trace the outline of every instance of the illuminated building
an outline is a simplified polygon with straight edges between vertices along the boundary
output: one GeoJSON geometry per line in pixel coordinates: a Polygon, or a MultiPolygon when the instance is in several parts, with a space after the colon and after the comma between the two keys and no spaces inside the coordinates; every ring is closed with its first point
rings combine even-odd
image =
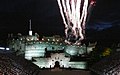
{"type": "Polygon", "coordinates": [[[37,33],[34,36],[33,34],[31,35],[25,36],[19,35],[15,37],[14,37],[8,42],[10,50],[14,50],[15,51],[17,55],[21,55],[25,57],[25,59],[33,61],[33,63],[40,67],[41,68],[53,68],[55,64],[55,62],[59,62],[60,66],[60,67],[69,68],[69,67],[79,69],[86,69],[87,62],[85,61],[73,61],[70,59],[74,57],[74,56],[79,57],[81,57],[79,56],[84,57],[85,54],[87,54],[93,50],[91,49],[95,47],[94,46],[90,47],[91,46],[87,47],[85,46],[87,45],[70,45],[65,43],[64,40],[65,42],[64,38],[60,37],[61,36],[56,35],[52,37],[47,37],[43,36],[43,37],[40,41],[39,36],[37,33]]]}
{"type": "Polygon", "coordinates": [[[32,62],[37,65],[41,68],[45,67],[46,68],[53,68],[55,64],[56,61],[59,61],[60,65],[60,67],[64,67],[67,68],[71,67],[72,68],[85,69],[86,67],[87,62],[83,61],[71,61],[71,57],[76,56],[85,55],[83,54],[88,53],[92,51],[92,48],[94,48],[94,46],[90,46],[86,48],[86,46],[84,45],[81,46],[73,45],[66,44],[63,39],[59,37],[59,42],[58,40],[57,42],[58,38],[55,38],[55,36],[51,37],[43,37],[42,40],[40,40],[38,39],[40,38],[35,35],[30,36],[31,35],[27,36],[18,36],[18,38],[16,39],[13,38],[13,39],[9,41],[9,46],[10,50],[14,50],[15,51],[17,55],[23,55],[26,59],[31,60],[36,60],[32,62]]]}

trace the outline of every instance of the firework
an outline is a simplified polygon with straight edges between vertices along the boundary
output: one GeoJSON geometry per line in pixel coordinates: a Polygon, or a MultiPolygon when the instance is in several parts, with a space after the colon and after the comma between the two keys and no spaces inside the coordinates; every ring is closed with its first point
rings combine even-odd
{"type": "MultiPolygon", "coordinates": [[[[66,42],[70,44],[72,43],[73,44],[80,44],[81,40],[85,39],[84,38],[85,32],[85,27],[87,16],[89,1],[87,0],[57,0],[60,10],[61,15],[63,19],[63,21],[65,25],[65,32],[66,38],[65,42],[66,42]]],[[[94,1],[91,1],[90,5],[91,3],[91,5],[94,4],[94,1]]]]}

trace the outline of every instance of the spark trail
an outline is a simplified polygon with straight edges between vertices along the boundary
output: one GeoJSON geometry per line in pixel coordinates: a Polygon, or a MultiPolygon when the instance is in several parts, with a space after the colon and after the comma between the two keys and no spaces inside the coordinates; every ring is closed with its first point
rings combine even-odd
{"type": "Polygon", "coordinates": [[[63,19],[63,21],[65,25],[65,32],[66,38],[65,42],[66,42],[70,44],[72,43],[73,44],[80,44],[80,41],[84,39],[85,31],[85,27],[88,9],[88,4],[89,4],[88,0],[57,0],[59,7],[61,15],[63,19]]]}

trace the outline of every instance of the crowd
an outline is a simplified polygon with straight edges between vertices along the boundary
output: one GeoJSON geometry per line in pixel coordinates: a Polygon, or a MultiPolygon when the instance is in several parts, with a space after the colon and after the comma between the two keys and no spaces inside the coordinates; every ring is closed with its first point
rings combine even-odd
{"type": "Polygon", "coordinates": [[[11,55],[7,54],[8,55],[4,54],[0,54],[0,75],[39,75],[40,71],[39,67],[38,67],[29,61],[23,58],[24,57],[17,56],[10,54],[11,55]]]}
{"type": "Polygon", "coordinates": [[[116,53],[111,55],[103,59],[97,63],[95,64],[90,68],[91,70],[99,75],[118,75],[120,72],[120,52],[118,52],[116,53]]]}

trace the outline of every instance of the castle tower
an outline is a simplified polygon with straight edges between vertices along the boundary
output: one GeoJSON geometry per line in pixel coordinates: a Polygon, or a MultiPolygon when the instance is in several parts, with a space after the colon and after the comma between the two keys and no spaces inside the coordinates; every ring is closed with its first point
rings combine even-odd
{"type": "Polygon", "coordinates": [[[31,18],[29,21],[29,35],[32,36],[31,24],[31,18]]]}

